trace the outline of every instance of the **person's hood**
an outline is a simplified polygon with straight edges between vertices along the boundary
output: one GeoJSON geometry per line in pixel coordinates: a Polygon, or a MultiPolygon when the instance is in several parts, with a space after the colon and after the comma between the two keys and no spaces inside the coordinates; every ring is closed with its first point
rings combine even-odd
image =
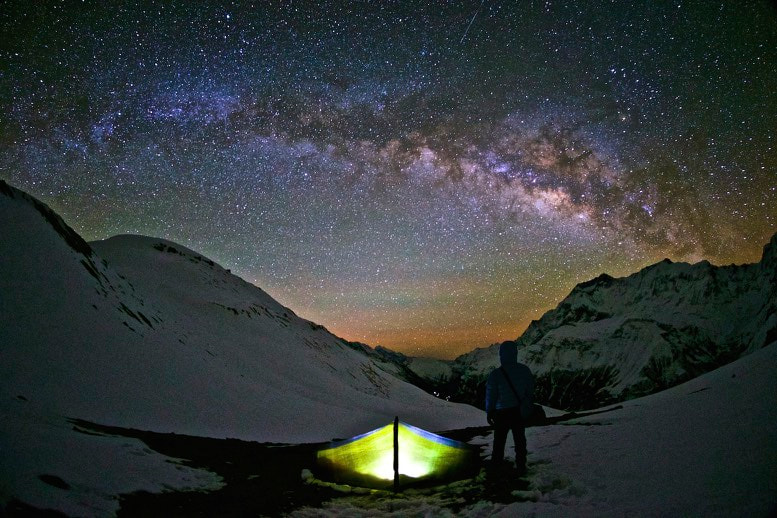
{"type": "Polygon", "coordinates": [[[499,349],[500,359],[502,365],[506,365],[517,364],[517,346],[516,342],[512,341],[506,341],[501,344],[499,349]]]}

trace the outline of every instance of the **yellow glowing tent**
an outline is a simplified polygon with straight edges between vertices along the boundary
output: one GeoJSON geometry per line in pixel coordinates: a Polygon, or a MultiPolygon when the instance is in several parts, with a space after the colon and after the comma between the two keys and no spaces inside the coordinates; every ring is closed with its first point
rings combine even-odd
{"type": "Polygon", "coordinates": [[[346,440],[334,442],[317,453],[317,464],[322,477],[346,484],[376,488],[393,488],[397,490],[399,486],[418,482],[451,480],[468,476],[477,471],[479,463],[479,453],[476,447],[431,433],[395,419],[394,423],[346,440]]]}

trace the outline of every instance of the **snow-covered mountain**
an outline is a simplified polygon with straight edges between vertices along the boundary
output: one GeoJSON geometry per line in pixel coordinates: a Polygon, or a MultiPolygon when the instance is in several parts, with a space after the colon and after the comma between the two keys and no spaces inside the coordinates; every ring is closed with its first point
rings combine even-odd
{"type": "MultiPolygon", "coordinates": [[[[605,274],[579,285],[556,307],[532,323],[518,340],[520,360],[530,366],[537,378],[537,399],[555,408],[584,409],[652,393],[688,380],[741,357],[777,340],[777,233],[765,247],[761,262],[747,265],[715,266],[705,261],[692,265],[664,260],[625,278],[616,279],[605,274]]],[[[461,401],[479,404],[485,375],[498,364],[497,345],[476,350],[447,363],[409,358],[399,359],[400,363],[422,377],[439,392],[461,401]]]]}
{"type": "MultiPolygon", "coordinates": [[[[169,241],[139,236],[123,236],[88,244],[45,204],[0,181],[0,410],[4,424],[0,439],[0,503],[11,495],[35,493],[41,484],[36,461],[52,440],[83,443],[88,437],[75,437],[64,419],[75,418],[104,424],[164,432],[278,442],[308,442],[355,435],[390,422],[395,415],[427,429],[442,430],[482,423],[482,413],[469,406],[444,402],[382,369],[380,362],[316,324],[299,317],[262,291],[197,253],[169,241]]],[[[61,457],[61,463],[93,461],[61,457]]],[[[70,472],[88,473],[87,465],[80,470],[71,467],[70,472]]]]}
{"type": "Polygon", "coordinates": [[[0,395],[46,401],[61,414],[107,423],[220,437],[227,435],[263,440],[300,441],[344,436],[402,415],[435,430],[467,423],[476,413],[467,406],[445,404],[384,371],[362,351],[279,304],[261,289],[238,278],[210,260],[182,246],[156,238],[124,236],[87,244],[44,204],[3,183],[0,209],[3,221],[0,332],[4,360],[0,365],[0,395]]]}

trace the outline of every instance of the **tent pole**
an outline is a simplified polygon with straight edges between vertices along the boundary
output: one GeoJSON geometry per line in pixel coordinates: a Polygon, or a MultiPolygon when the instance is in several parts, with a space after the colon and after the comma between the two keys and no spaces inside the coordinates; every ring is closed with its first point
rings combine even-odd
{"type": "Polygon", "coordinates": [[[399,459],[398,450],[399,446],[398,442],[398,427],[399,423],[398,416],[395,416],[393,432],[393,445],[394,445],[393,449],[394,457],[393,461],[394,473],[394,492],[398,492],[399,488],[399,459]]]}

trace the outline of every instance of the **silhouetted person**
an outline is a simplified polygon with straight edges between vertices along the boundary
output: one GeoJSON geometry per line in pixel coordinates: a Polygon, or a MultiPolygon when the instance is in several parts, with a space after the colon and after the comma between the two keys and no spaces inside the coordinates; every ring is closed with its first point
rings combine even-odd
{"type": "Polygon", "coordinates": [[[499,353],[502,366],[493,370],[488,377],[486,388],[486,409],[488,423],[494,427],[494,440],[492,456],[492,464],[497,467],[502,463],[508,431],[512,430],[516,456],[516,466],[520,476],[526,473],[526,451],[525,423],[532,414],[533,402],[534,378],[529,368],[525,365],[517,362],[517,344],[511,340],[501,344],[499,353]]]}

